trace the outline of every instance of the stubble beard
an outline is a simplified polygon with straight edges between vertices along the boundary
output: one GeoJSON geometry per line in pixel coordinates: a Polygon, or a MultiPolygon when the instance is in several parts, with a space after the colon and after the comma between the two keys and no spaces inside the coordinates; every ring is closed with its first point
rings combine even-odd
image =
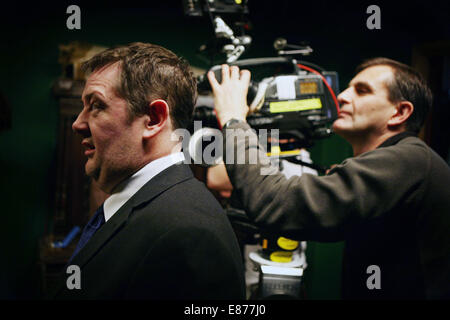
{"type": "Polygon", "coordinates": [[[111,194],[115,187],[123,181],[129,177],[136,171],[135,164],[126,162],[120,159],[115,159],[115,162],[108,159],[104,159],[100,163],[96,163],[90,164],[94,167],[89,167],[87,163],[85,169],[86,175],[90,177],[95,180],[98,184],[101,190],[109,194],[111,194]]]}

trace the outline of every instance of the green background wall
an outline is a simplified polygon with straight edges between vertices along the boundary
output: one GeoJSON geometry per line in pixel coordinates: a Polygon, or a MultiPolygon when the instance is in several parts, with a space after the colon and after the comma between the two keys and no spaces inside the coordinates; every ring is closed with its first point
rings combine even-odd
{"type": "MultiPolygon", "coordinates": [[[[0,91],[6,98],[12,110],[12,128],[0,133],[0,155],[1,177],[0,186],[2,219],[0,234],[1,252],[0,259],[0,299],[35,299],[40,298],[37,262],[38,241],[46,232],[47,219],[52,216],[53,210],[58,109],[57,104],[51,93],[52,84],[61,74],[61,68],[58,62],[58,44],[66,44],[75,40],[106,46],[121,44],[135,41],[152,42],[168,48],[185,58],[197,67],[208,67],[195,53],[197,48],[209,38],[210,32],[206,23],[184,19],[180,7],[181,1],[168,1],[164,4],[140,4],[141,9],[114,8],[80,4],[82,15],[82,30],[70,30],[66,28],[66,7],[72,3],[49,4],[41,3],[35,8],[24,10],[17,5],[3,8],[0,25],[2,38],[0,54],[0,91]]],[[[369,31],[365,26],[367,4],[351,7],[341,4],[319,1],[307,10],[300,10],[301,6],[288,1],[278,1],[276,9],[271,1],[253,1],[251,8],[253,45],[244,57],[260,57],[273,55],[272,44],[276,37],[284,35],[292,44],[307,40],[316,52],[306,60],[322,65],[325,69],[338,71],[342,90],[353,76],[354,67],[364,58],[382,55],[410,64],[412,46],[428,37],[406,21],[397,22],[395,18],[406,18],[406,13],[393,7],[383,10],[384,23],[381,30],[369,31]],[[326,11],[320,9],[324,6],[331,6],[326,11]]],[[[343,243],[322,244],[309,242],[306,284],[308,297],[312,299],[340,299],[340,278],[343,243]]],[[[350,146],[339,137],[335,136],[316,144],[312,150],[314,162],[325,165],[337,163],[352,155],[350,146]]],[[[425,17],[431,21],[435,19],[434,13],[425,17]]]]}

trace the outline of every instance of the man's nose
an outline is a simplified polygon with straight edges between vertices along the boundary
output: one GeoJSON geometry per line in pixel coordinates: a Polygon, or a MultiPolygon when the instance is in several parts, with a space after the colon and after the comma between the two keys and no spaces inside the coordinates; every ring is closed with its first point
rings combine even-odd
{"type": "Polygon", "coordinates": [[[80,134],[85,135],[89,133],[89,128],[86,117],[84,111],[83,109],[73,123],[72,126],[73,131],[74,131],[80,134]]]}
{"type": "Polygon", "coordinates": [[[350,102],[350,88],[348,88],[342,92],[338,95],[337,99],[340,105],[345,104],[350,102]]]}

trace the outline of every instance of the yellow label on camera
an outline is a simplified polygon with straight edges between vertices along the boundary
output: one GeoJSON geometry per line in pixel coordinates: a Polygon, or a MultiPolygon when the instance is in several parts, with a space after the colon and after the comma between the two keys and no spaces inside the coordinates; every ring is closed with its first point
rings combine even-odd
{"type": "Polygon", "coordinates": [[[268,157],[273,156],[286,156],[299,155],[301,151],[301,149],[295,149],[293,150],[283,151],[277,152],[279,151],[273,152],[268,152],[267,155],[268,157]]]}
{"type": "Polygon", "coordinates": [[[279,155],[281,152],[281,150],[279,146],[271,146],[271,150],[270,155],[279,155]]]}
{"type": "Polygon", "coordinates": [[[279,237],[277,241],[278,246],[283,249],[288,250],[294,250],[298,247],[299,243],[298,241],[297,241],[282,237],[279,237]]]}
{"type": "Polygon", "coordinates": [[[270,260],[274,262],[286,263],[292,261],[292,257],[293,253],[292,252],[280,251],[274,251],[270,256],[270,260]]]}
{"type": "Polygon", "coordinates": [[[291,112],[298,111],[318,109],[322,109],[322,106],[320,98],[313,98],[309,99],[297,100],[286,101],[270,102],[270,112],[273,113],[291,112]]]}

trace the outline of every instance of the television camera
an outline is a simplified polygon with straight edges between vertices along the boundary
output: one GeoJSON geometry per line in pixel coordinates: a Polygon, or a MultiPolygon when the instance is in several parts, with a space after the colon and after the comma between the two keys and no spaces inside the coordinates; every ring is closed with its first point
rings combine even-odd
{"type": "MultiPolygon", "coordinates": [[[[311,47],[288,44],[284,38],[275,39],[274,46],[279,56],[237,60],[251,44],[251,37],[245,34],[246,29],[247,0],[183,0],[185,15],[207,17],[214,31],[213,39],[200,47],[199,52],[210,54],[211,69],[220,83],[221,79],[221,64],[214,65],[214,58],[221,53],[226,55],[224,63],[248,69],[252,72],[252,80],[249,86],[247,101],[251,111],[246,120],[253,129],[279,129],[279,144],[278,157],[288,157],[295,163],[295,155],[300,149],[312,146],[315,140],[327,137],[333,134],[329,126],[337,117],[339,107],[336,97],[339,87],[337,72],[325,70],[316,64],[298,59],[314,52],[311,47]],[[225,16],[235,21],[234,29],[228,26],[221,16],[225,16]]],[[[206,74],[198,77],[199,100],[194,111],[194,120],[201,121],[204,126],[212,128],[220,128],[214,110],[212,99],[201,99],[211,93],[211,89],[206,74]]],[[[201,134],[194,134],[190,142],[191,157],[195,160],[203,153],[197,149],[205,149],[205,142],[214,139],[207,128],[202,128],[201,134]]],[[[322,172],[323,168],[312,166],[322,172]]]]}

